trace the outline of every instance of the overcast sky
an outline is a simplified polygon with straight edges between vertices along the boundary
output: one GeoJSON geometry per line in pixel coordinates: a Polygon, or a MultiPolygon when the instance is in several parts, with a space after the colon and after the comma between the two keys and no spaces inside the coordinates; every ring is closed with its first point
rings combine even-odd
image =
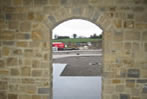
{"type": "Polygon", "coordinates": [[[98,35],[100,35],[102,32],[102,30],[96,25],[88,21],[79,19],[71,19],[73,20],[66,21],[60,24],[53,29],[53,39],[55,35],[62,36],[68,36],[73,37],[73,34],[77,34],[78,38],[79,36],[86,37],[90,37],[90,35],[94,34],[94,33],[98,35]]]}

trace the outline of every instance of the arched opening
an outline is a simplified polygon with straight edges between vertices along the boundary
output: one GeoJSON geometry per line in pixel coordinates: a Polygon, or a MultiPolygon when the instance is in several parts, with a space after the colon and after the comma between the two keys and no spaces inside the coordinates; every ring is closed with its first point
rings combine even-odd
{"type": "Polygon", "coordinates": [[[56,26],[52,31],[52,46],[53,52],[52,50],[53,60],[53,99],[67,99],[71,98],[76,97],[76,99],[101,99],[101,92],[102,86],[101,82],[102,70],[102,32],[104,31],[95,24],[89,21],[80,19],[71,19],[73,20],[68,20],[56,26]]]}

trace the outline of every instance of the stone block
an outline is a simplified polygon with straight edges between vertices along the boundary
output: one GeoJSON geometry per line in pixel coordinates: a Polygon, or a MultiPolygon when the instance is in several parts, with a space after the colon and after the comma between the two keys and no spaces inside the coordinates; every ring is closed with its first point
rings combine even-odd
{"type": "Polygon", "coordinates": [[[41,96],[37,95],[33,95],[32,98],[33,99],[42,99],[41,96]]]}
{"type": "Polygon", "coordinates": [[[27,47],[28,46],[28,42],[27,42],[19,41],[21,42],[16,42],[16,46],[19,47],[27,47]]]}
{"type": "Polygon", "coordinates": [[[132,97],[132,99],[140,99],[140,97],[134,97],[136,96],[132,97]]]}
{"type": "Polygon", "coordinates": [[[19,95],[19,99],[32,99],[32,96],[30,95],[19,95]]]}
{"type": "Polygon", "coordinates": [[[29,20],[33,20],[35,17],[35,16],[34,12],[29,12],[28,14],[28,18],[29,20]]]}
{"type": "Polygon", "coordinates": [[[141,29],[145,30],[147,28],[147,24],[143,23],[136,23],[136,27],[137,29],[141,29]]]}
{"type": "Polygon", "coordinates": [[[18,29],[19,24],[18,21],[9,21],[9,29],[18,29]]]}
{"type": "Polygon", "coordinates": [[[5,67],[5,63],[4,60],[0,60],[0,68],[1,68],[5,67]]]}
{"type": "Polygon", "coordinates": [[[31,95],[36,93],[36,86],[32,85],[22,85],[19,87],[19,91],[24,93],[29,94],[31,95]]]}
{"type": "Polygon", "coordinates": [[[14,55],[22,55],[22,50],[20,49],[15,49],[13,52],[14,55]]]}
{"type": "Polygon", "coordinates": [[[15,33],[11,31],[3,31],[5,32],[1,32],[0,35],[0,40],[14,40],[15,38],[15,33]]]}
{"type": "Polygon", "coordinates": [[[146,99],[147,95],[147,94],[142,94],[140,99],[146,99]]]}
{"type": "MultiPolygon", "coordinates": [[[[23,13],[6,13],[6,20],[15,21],[27,20],[26,19],[26,15],[23,13]]],[[[16,8],[15,11],[17,10],[16,8]]]]}
{"type": "Polygon", "coordinates": [[[31,68],[29,67],[22,67],[21,70],[21,75],[24,76],[30,76],[31,74],[31,68]]]}
{"type": "Polygon", "coordinates": [[[139,13],[144,11],[144,7],[140,6],[137,6],[132,9],[136,12],[140,12],[139,13]]]}
{"type": "Polygon", "coordinates": [[[20,24],[20,31],[23,32],[30,32],[31,30],[31,23],[29,22],[24,22],[20,24]]]}
{"type": "Polygon", "coordinates": [[[144,51],[147,52],[147,43],[145,43],[144,46],[144,51]]]}
{"type": "Polygon", "coordinates": [[[53,16],[48,16],[49,21],[53,23],[56,23],[56,18],[53,16]]]}
{"type": "Polygon", "coordinates": [[[49,4],[52,5],[58,5],[60,2],[60,0],[49,0],[49,4]]]}
{"type": "Polygon", "coordinates": [[[13,76],[18,76],[20,73],[19,69],[15,68],[13,68],[10,70],[10,74],[13,76]]]}
{"type": "Polygon", "coordinates": [[[129,95],[127,94],[120,94],[120,99],[130,99],[129,95]]]}
{"type": "Polygon", "coordinates": [[[137,80],[137,83],[147,83],[147,79],[139,79],[141,80],[137,80]]]}
{"type": "Polygon", "coordinates": [[[48,68],[49,64],[49,62],[41,62],[41,68],[48,68]]]}
{"type": "Polygon", "coordinates": [[[8,66],[17,66],[18,64],[18,59],[14,57],[11,57],[7,58],[6,62],[8,66]]]}
{"type": "Polygon", "coordinates": [[[111,81],[113,82],[111,83],[116,84],[120,84],[121,81],[117,79],[115,79],[111,81]]]}
{"type": "Polygon", "coordinates": [[[30,78],[24,78],[23,80],[22,78],[22,83],[27,84],[34,84],[34,79],[30,78]]]}
{"type": "Polygon", "coordinates": [[[42,58],[42,56],[43,56],[41,52],[36,52],[35,55],[36,58],[42,58]]]}
{"type": "Polygon", "coordinates": [[[125,38],[124,36],[125,40],[140,40],[140,33],[135,31],[127,31],[129,32],[125,32],[125,38]]]}
{"type": "Polygon", "coordinates": [[[142,23],[143,22],[147,22],[147,18],[145,18],[146,14],[147,13],[139,13],[141,14],[137,13],[136,12],[135,19],[135,20],[142,23]]]}
{"type": "Polygon", "coordinates": [[[141,77],[146,78],[147,78],[147,71],[146,73],[147,70],[146,69],[142,69],[141,72],[141,77]]]}
{"type": "Polygon", "coordinates": [[[0,91],[0,98],[3,99],[7,99],[7,97],[6,92],[4,92],[0,91]]]}
{"type": "Polygon", "coordinates": [[[4,81],[0,81],[0,90],[8,90],[8,82],[4,81]]]}
{"type": "Polygon", "coordinates": [[[38,90],[38,94],[49,94],[49,88],[39,88],[38,90]]]}
{"type": "Polygon", "coordinates": [[[11,20],[17,20],[15,21],[19,20],[18,21],[26,20],[27,19],[27,15],[24,13],[18,13],[16,14],[11,14],[12,16],[11,15],[11,20]]]}
{"type": "MultiPolygon", "coordinates": [[[[100,15],[99,11],[96,11],[93,16],[92,21],[92,22],[96,23],[94,22],[97,22],[98,18],[99,20],[100,15]]],[[[83,11],[82,10],[82,12],[83,12],[83,11]]]]}
{"type": "Polygon", "coordinates": [[[110,85],[106,85],[105,87],[104,85],[104,91],[103,92],[107,94],[113,93],[111,92],[116,90],[115,89],[114,87],[110,85]]]}
{"type": "Polygon", "coordinates": [[[122,21],[123,20],[118,19],[114,20],[114,24],[116,28],[121,28],[122,26],[122,21]]]}
{"type": "Polygon", "coordinates": [[[9,56],[10,52],[10,48],[6,47],[3,47],[2,50],[2,55],[5,56],[9,56]]]}
{"type": "Polygon", "coordinates": [[[15,44],[14,41],[3,41],[3,45],[8,46],[13,46],[15,44]]]}
{"type": "Polygon", "coordinates": [[[82,14],[82,9],[80,8],[73,8],[72,10],[72,14],[76,16],[77,14],[78,16],[82,14]]]}
{"type": "Polygon", "coordinates": [[[123,85],[117,85],[116,88],[116,92],[123,92],[125,88],[125,86],[123,85]]]}
{"type": "Polygon", "coordinates": [[[18,34],[16,34],[16,40],[26,40],[30,39],[30,34],[26,33],[21,33],[23,34],[20,33],[18,34]]]}
{"type": "Polygon", "coordinates": [[[9,74],[8,70],[3,69],[5,70],[1,69],[0,69],[0,75],[5,75],[5,76],[9,74]]]}
{"type": "Polygon", "coordinates": [[[126,28],[130,29],[134,28],[134,21],[125,21],[124,24],[124,28],[126,28]]]}
{"type": "Polygon", "coordinates": [[[33,60],[32,63],[32,67],[35,68],[40,68],[41,66],[41,64],[39,60],[33,60]]]}
{"type": "Polygon", "coordinates": [[[48,0],[34,0],[34,5],[37,6],[42,6],[48,4],[48,0]]]}
{"type": "Polygon", "coordinates": [[[128,77],[132,78],[136,78],[140,77],[140,70],[138,69],[129,69],[128,72],[128,77]]]}
{"type": "Polygon", "coordinates": [[[9,84],[9,91],[14,92],[14,91],[18,91],[18,87],[19,88],[17,84],[9,84]]]}
{"type": "Polygon", "coordinates": [[[18,99],[18,96],[15,94],[8,94],[8,99],[18,99]]]}
{"type": "Polygon", "coordinates": [[[130,13],[127,15],[128,20],[129,19],[134,19],[134,14],[130,13]]]}
{"type": "Polygon", "coordinates": [[[115,41],[122,41],[123,39],[123,33],[122,32],[118,32],[116,31],[113,35],[114,42],[115,41]]]}
{"type": "Polygon", "coordinates": [[[131,43],[130,42],[126,42],[124,45],[124,47],[126,50],[130,50],[131,48],[131,43]]]}
{"type": "Polygon", "coordinates": [[[33,57],[34,53],[33,55],[33,50],[31,49],[25,49],[24,52],[24,56],[27,57],[33,57]]]}
{"type": "Polygon", "coordinates": [[[23,0],[23,4],[24,6],[28,6],[32,7],[33,5],[33,1],[35,0],[23,0]]]}
{"type": "Polygon", "coordinates": [[[143,89],[143,93],[147,94],[147,85],[145,85],[143,89]]]}
{"type": "Polygon", "coordinates": [[[40,22],[43,20],[44,17],[45,16],[40,13],[35,13],[35,19],[34,17],[35,21],[40,22]]]}
{"type": "Polygon", "coordinates": [[[32,34],[32,39],[35,40],[43,40],[43,35],[41,31],[33,31],[32,34]]]}
{"type": "Polygon", "coordinates": [[[30,59],[24,59],[24,65],[29,66],[27,65],[32,65],[32,60],[30,59]]]}
{"type": "Polygon", "coordinates": [[[126,80],[126,86],[130,88],[134,88],[135,86],[135,80],[126,80]]]}
{"type": "Polygon", "coordinates": [[[133,52],[137,53],[138,51],[139,53],[140,47],[139,43],[133,43],[133,47],[132,45],[133,49],[133,52]]]}
{"type": "Polygon", "coordinates": [[[43,99],[50,99],[51,96],[47,95],[43,95],[42,98],[43,99]]]}
{"type": "Polygon", "coordinates": [[[87,5],[88,4],[88,0],[70,0],[72,1],[66,0],[61,0],[61,4],[65,6],[72,6],[72,5],[76,6],[80,6],[87,5]]]}
{"type": "Polygon", "coordinates": [[[146,41],[147,41],[147,32],[144,32],[142,38],[143,36],[143,40],[146,41]]]}
{"type": "Polygon", "coordinates": [[[83,6],[81,5],[87,5],[89,1],[87,0],[72,0],[71,3],[72,4],[75,6],[76,5],[77,6],[81,6],[79,5],[83,6]]]}
{"type": "Polygon", "coordinates": [[[44,77],[48,77],[48,75],[50,75],[49,71],[48,70],[44,70],[42,76],[44,77]]]}
{"type": "Polygon", "coordinates": [[[34,48],[35,47],[42,47],[41,44],[41,42],[35,41],[32,42],[31,41],[29,45],[31,45],[29,46],[34,48]]]}
{"type": "Polygon", "coordinates": [[[60,0],[62,5],[63,5],[67,4],[67,0],[60,0]]]}
{"type": "Polygon", "coordinates": [[[12,2],[14,6],[21,6],[22,4],[22,0],[11,0],[14,2],[12,2]]]}
{"type": "Polygon", "coordinates": [[[32,70],[32,76],[37,77],[43,76],[42,75],[42,70],[32,70]]]}

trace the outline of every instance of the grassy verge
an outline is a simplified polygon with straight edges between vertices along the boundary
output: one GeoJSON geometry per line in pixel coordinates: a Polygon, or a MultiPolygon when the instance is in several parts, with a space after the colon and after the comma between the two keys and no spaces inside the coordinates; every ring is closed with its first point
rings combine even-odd
{"type": "Polygon", "coordinates": [[[52,42],[57,42],[70,43],[68,42],[72,43],[76,43],[87,42],[97,42],[101,40],[102,39],[98,39],[84,38],[71,38],[69,39],[60,39],[52,40],[52,42]]]}

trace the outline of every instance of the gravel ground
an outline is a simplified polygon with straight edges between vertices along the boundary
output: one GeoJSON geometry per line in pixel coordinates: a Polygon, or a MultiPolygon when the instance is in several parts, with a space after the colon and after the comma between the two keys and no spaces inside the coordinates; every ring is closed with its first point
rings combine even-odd
{"type": "Polygon", "coordinates": [[[102,70],[102,57],[98,56],[81,56],[77,57],[73,56],[71,57],[70,57],[55,59],[54,58],[53,63],[62,63],[67,64],[67,65],[64,70],[61,74],[61,76],[101,76],[102,70]]]}

